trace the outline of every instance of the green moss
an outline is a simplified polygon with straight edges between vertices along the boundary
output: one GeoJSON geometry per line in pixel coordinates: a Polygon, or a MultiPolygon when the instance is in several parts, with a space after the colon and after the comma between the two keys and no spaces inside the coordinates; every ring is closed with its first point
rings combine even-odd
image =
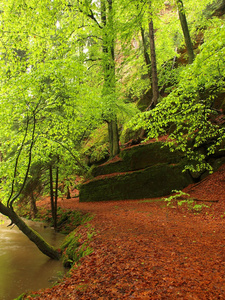
{"type": "Polygon", "coordinates": [[[92,132],[88,139],[82,146],[82,153],[87,157],[89,165],[90,164],[96,163],[98,162],[105,159],[105,158],[109,157],[108,131],[107,124],[103,124],[101,127],[92,132]]]}
{"type": "Polygon", "coordinates": [[[172,152],[169,149],[169,147],[166,147],[164,143],[160,142],[156,142],[154,143],[144,144],[140,145],[130,148],[124,150],[120,152],[119,156],[120,160],[98,166],[95,167],[92,171],[92,175],[96,176],[114,173],[121,172],[126,172],[138,170],[146,168],[151,166],[155,164],[164,163],[176,163],[180,161],[182,157],[178,151],[172,152]]]}
{"type": "Polygon", "coordinates": [[[23,294],[22,294],[13,300],[23,300],[26,295],[24,292],[23,294]]]}
{"type": "Polygon", "coordinates": [[[87,233],[87,237],[81,244],[81,234],[79,234],[76,229],[68,235],[65,240],[61,247],[62,255],[62,261],[64,266],[67,267],[72,267],[73,264],[77,262],[83,257],[92,253],[93,250],[89,246],[90,241],[95,232],[93,228],[89,228],[87,233]]]}
{"type": "Polygon", "coordinates": [[[154,165],[145,169],[132,172],[129,172],[115,175],[111,177],[97,178],[81,186],[80,193],[80,202],[97,201],[117,200],[132,199],[140,199],[158,197],[167,195],[174,189],[181,189],[193,182],[191,176],[186,172],[182,172],[184,168],[184,162],[177,164],[166,164],[168,163],[154,165]]]}
{"type": "MultiPolygon", "coordinates": [[[[65,209],[63,209],[59,207],[57,211],[57,231],[58,231],[63,234],[68,234],[80,225],[85,223],[89,221],[93,218],[93,216],[89,214],[85,214],[80,211],[76,211],[65,209]]],[[[39,209],[39,210],[36,221],[42,221],[47,222],[49,226],[53,226],[53,221],[52,217],[51,210],[39,209]]]]}
{"type": "Polygon", "coordinates": [[[93,216],[89,214],[85,214],[79,211],[64,210],[60,209],[59,210],[59,216],[57,226],[58,230],[62,233],[67,234],[79,226],[89,221],[93,218],[93,216]]]}

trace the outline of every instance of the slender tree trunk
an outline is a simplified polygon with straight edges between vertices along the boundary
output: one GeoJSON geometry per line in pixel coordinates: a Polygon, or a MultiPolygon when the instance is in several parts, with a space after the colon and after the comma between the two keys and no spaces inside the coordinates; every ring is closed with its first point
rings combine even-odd
{"type": "MultiPolygon", "coordinates": [[[[156,55],[155,46],[154,27],[152,16],[152,13],[151,0],[149,2],[149,35],[150,45],[151,65],[151,74],[150,79],[151,77],[152,95],[153,95],[152,98],[151,102],[147,108],[146,110],[149,110],[153,108],[157,105],[159,96],[158,78],[157,67],[156,55]]],[[[142,128],[140,135],[141,140],[143,138],[145,134],[145,130],[143,129],[142,128]]]]}
{"type": "Polygon", "coordinates": [[[143,47],[144,57],[147,68],[148,76],[151,84],[151,62],[147,49],[146,38],[145,40],[144,30],[142,26],[140,27],[142,40],[143,47]]]}
{"type": "Polygon", "coordinates": [[[158,81],[157,66],[156,59],[155,46],[154,33],[154,29],[152,17],[151,11],[150,13],[149,32],[150,43],[151,59],[152,80],[152,92],[153,96],[152,103],[155,107],[158,102],[159,94],[158,81]]]}
{"type": "MultiPolygon", "coordinates": [[[[108,11],[106,5],[106,0],[101,0],[101,18],[103,26],[102,31],[103,29],[103,59],[104,79],[103,92],[103,96],[110,96],[115,98],[115,65],[114,42],[113,19],[113,0],[107,0],[108,4],[108,11]]],[[[117,120],[115,115],[112,111],[111,120],[108,120],[108,127],[110,150],[110,155],[113,156],[117,155],[120,151],[119,142],[119,136],[118,131],[117,120]]]]}
{"type": "Polygon", "coordinates": [[[189,64],[192,64],[194,60],[194,54],[193,47],[190,36],[190,32],[189,31],[186,17],[182,0],[178,0],[175,2],[177,2],[179,18],[181,25],[185,41],[185,42],[187,49],[188,55],[189,61],[188,59],[189,64]]]}
{"type": "Polygon", "coordinates": [[[54,193],[53,180],[54,182],[52,166],[51,164],[49,167],[49,172],[50,188],[50,192],[51,210],[53,222],[54,230],[57,230],[57,210],[58,192],[58,165],[56,168],[56,172],[55,187],[55,191],[54,193]]]}
{"type": "Polygon", "coordinates": [[[53,181],[53,176],[52,165],[50,165],[49,168],[49,176],[50,192],[50,197],[51,207],[51,211],[53,222],[54,223],[55,208],[54,201],[54,196],[53,181]]]}
{"type": "Polygon", "coordinates": [[[69,186],[67,186],[67,198],[66,196],[67,199],[71,199],[71,196],[69,186]]]}
{"type": "Polygon", "coordinates": [[[12,209],[7,207],[0,202],[0,213],[1,213],[9,218],[13,224],[17,225],[17,226],[32,242],[36,244],[36,245],[42,253],[53,259],[59,260],[61,256],[61,255],[55,248],[50,245],[34,230],[27,225],[12,209]]]}
{"type": "Polygon", "coordinates": [[[55,184],[55,198],[54,209],[55,207],[54,214],[54,229],[57,230],[57,217],[58,201],[58,185],[59,169],[58,165],[59,161],[59,157],[57,157],[56,175],[55,184]]]}
{"type": "Polygon", "coordinates": [[[34,197],[34,193],[32,190],[30,197],[31,212],[32,216],[35,218],[37,214],[38,210],[36,203],[35,196],[34,197]]]}

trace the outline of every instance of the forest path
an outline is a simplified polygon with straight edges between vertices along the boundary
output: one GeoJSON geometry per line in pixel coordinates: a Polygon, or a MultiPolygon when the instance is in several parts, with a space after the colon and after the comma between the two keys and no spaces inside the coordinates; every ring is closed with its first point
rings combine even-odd
{"type": "MultiPolygon", "coordinates": [[[[35,299],[154,299],[225,299],[225,193],[224,189],[225,177],[225,164],[215,173],[199,184],[187,187],[185,191],[190,193],[192,197],[200,199],[219,202],[206,202],[211,208],[203,208],[201,213],[197,214],[185,208],[168,208],[164,202],[151,199],[123,201],[84,203],[79,203],[77,198],[59,200],[59,205],[63,208],[77,209],[95,214],[94,218],[90,223],[96,233],[89,246],[93,248],[93,253],[81,259],[81,264],[73,267],[69,278],[65,278],[60,284],[50,289],[39,291],[35,299]]],[[[44,200],[39,205],[47,205],[44,200]]]]}

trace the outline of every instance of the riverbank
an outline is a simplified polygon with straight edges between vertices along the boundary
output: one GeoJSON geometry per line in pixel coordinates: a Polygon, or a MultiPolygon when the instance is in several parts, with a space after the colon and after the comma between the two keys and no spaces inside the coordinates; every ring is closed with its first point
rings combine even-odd
{"type": "MultiPolygon", "coordinates": [[[[188,187],[184,190],[193,198],[204,201],[197,201],[198,205],[203,204],[209,207],[201,206],[199,212],[190,208],[187,203],[181,206],[173,205],[169,208],[166,202],[155,199],[85,203],[79,203],[78,198],[59,200],[59,207],[76,210],[96,215],[89,223],[89,227],[96,229],[89,245],[93,250],[91,254],[81,259],[79,263],[74,265],[69,274],[57,285],[52,288],[32,293],[32,297],[28,295],[23,299],[144,299],[225,299],[225,256],[224,252],[225,242],[225,194],[224,190],[225,176],[225,164],[218,171],[200,183],[188,187]]],[[[44,207],[48,208],[49,204],[45,199],[38,203],[39,207],[44,207]]]]}
{"type": "MultiPolygon", "coordinates": [[[[49,259],[49,258],[41,253],[34,243],[32,243],[16,226],[6,227],[11,221],[6,217],[0,214],[0,300],[13,300],[25,291],[39,289],[45,287],[50,287],[61,278],[63,277],[67,270],[63,266],[61,262],[49,259]]],[[[26,220],[26,223],[44,237],[47,242],[56,247],[59,247],[62,243],[65,237],[61,234],[57,233],[52,229],[48,227],[43,223],[30,221],[26,220]]]]}

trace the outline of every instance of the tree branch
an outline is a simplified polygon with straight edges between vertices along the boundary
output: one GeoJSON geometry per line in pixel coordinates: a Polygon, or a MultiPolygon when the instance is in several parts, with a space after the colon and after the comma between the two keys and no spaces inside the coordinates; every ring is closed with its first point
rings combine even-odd
{"type": "Polygon", "coordinates": [[[25,141],[27,136],[28,130],[30,120],[31,119],[27,118],[27,122],[24,136],[22,143],[19,150],[16,158],[14,170],[14,174],[12,182],[11,191],[10,195],[7,201],[7,207],[9,207],[11,199],[13,195],[14,191],[14,186],[17,170],[19,158],[21,153],[24,146],[25,141]]]}
{"type": "Polygon", "coordinates": [[[87,171],[87,167],[82,165],[80,162],[68,147],[61,143],[60,141],[54,140],[54,142],[58,143],[58,144],[67,150],[73,158],[80,168],[85,170],[86,171],[87,171]]]}
{"type": "MultiPolygon", "coordinates": [[[[7,203],[7,207],[10,207],[13,211],[13,204],[18,197],[19,197],[23,190],[25,186],[28,176],[30,168],[32,156],[32,151],[34,143],[34,139],[36,123],[35,113],[33,113],[33,124],[32,137],[29,152],[29,156],[27,168],[26,172],[22,185],[19,190],[17,194],[11,199],[9,199],[7,203]]],[[[18,160],[17,163],[18,165],[18,160]]],[[[28,126],[27,127],[28,129],[28,126]]],[[[25,139],[24,140],[25,142],[25,139]]]]}
{"type": "Polygon", "coordinates": [[[95,22],[100,29],[104,28],[100,25],[98,21],[94,15],[93,11],[89,8],[90,13],[85,13],[82,9],[79,4],[79,0],[78,3],[78,8],[80,12],[84,14],[95,22]]]}

